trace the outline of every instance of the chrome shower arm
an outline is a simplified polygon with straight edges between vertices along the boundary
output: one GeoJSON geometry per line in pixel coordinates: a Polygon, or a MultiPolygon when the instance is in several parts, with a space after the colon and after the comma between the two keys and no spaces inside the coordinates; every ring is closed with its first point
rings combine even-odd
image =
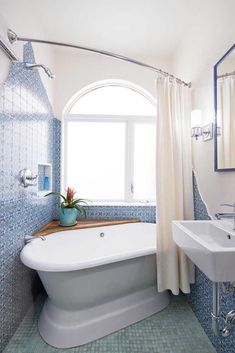
{"type": "Polygon", "coordinates": [[[50,79],[56,78],[55,77],[55,76],[51,71],[49,68],[42,64],[32,63],[25,63],[25,67],[28,69],[33,69],[42,68],[46,74],[47,74],[50,79]]]}

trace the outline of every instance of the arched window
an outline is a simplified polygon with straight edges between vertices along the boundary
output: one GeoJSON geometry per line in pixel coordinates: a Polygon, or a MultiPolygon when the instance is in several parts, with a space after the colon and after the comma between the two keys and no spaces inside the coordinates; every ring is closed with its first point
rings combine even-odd
{"type": "Polygon", "coordinates": [[[118,202],[150,202],[155,200],[155,121],[156,109],[154,99],[143,89],[129,83],[117,81],[111,83],[106,81],[84,88],[69,104],[64,115],[64,185],[74,187],[82,198],[86,198],[96,202],[118,202]]]}

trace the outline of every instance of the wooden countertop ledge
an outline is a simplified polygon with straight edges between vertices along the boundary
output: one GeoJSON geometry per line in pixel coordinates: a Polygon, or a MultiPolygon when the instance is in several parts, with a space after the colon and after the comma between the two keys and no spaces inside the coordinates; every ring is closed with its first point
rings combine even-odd
{"type": "Polygon", "coordinates": [[[47,224],[32,235],[37,236],[45,236],[52,233],[71,230],[89,228],[100,227],[112,225],[118,225],[130,223],[136,223],[141,221],[137,219],[129,219],[113,220],[101,219],[95,220],[91,219],[93,220],[86,219],[88,220],[79,220],[77,224],[73,226],[69,227],[67,227],[59,226],[59,222],[58,220],[54,220],[47,224]]]}

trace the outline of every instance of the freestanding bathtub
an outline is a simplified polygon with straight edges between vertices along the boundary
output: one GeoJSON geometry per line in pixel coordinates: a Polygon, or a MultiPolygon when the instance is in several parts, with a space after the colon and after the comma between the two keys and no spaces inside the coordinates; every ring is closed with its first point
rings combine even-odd
{"type": "Polygon", "coordinates": [[[165,308],[169,302],[168,292],[158,293],[156,283],[156,224],[142,223],[131,223],[127,224],[77,230],[69,230],[48,235],[44,242],[40,237],[33,240],[24,247],[21,253],[21,260],[27,266],[37,271],[48,295],[39,319],[39,331],[44,340],[51,345],[60,348],[67,348],[81,345],[102,337],[145,318],[165,308]]]}

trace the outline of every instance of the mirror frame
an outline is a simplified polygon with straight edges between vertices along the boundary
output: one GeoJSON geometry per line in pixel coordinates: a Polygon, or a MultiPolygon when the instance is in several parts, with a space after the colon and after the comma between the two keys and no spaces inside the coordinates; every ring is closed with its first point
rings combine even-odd
{"type": "Polygon", "coordinates": [[[223,62],[226,57],[234,50],[235,50],[235,43],[222,57],[214,66],[214,106],[215,116],[214,135],[214,171],[217,172],[228,172],[235,171],[235,167],[233,168],[218,168],[218,146],[217,137],[218,139],[217,132],[217,68],[219,64],[223,62]]]}

